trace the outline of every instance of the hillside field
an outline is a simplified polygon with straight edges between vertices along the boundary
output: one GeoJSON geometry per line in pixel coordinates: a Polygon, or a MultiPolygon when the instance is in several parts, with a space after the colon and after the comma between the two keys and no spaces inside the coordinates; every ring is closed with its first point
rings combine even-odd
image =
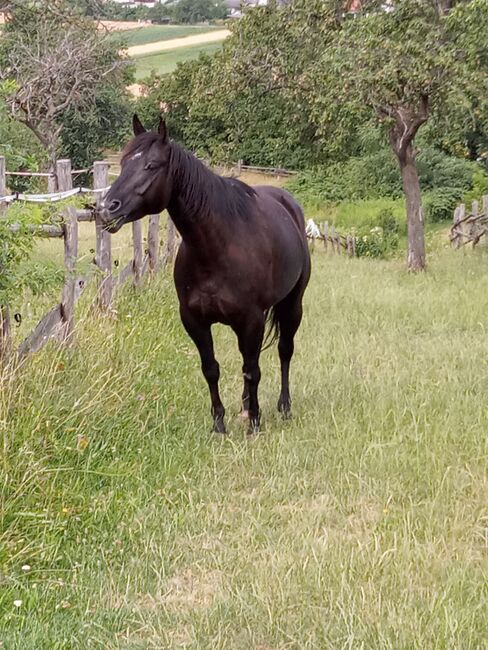
{"type": "Polygon", "coordinates": [[[182,62],[196,58],[202,53],[211,54],[218,51],[222,46],[222,42],[217,43],[201,44],[197,44],[186,47],[180,47],[173,50],[141,56],[134,57],[135,67],[135,78],[139,81],[154,72],[158,74],[166,74],[172,72],[176,67],[178,62],[182,62]]]}
{"type": "Polygon", "coordinates": [[[12,650],[91,648],[138,650],[172,648],[256,650],[365,648],[374,649],[487,648],[488,630],[488,423],[487,254],[484,250],[451,252],[441,235],[429,255],[429,272],[420,276],[407,275],[403,260],[379,261],[329,256],[317,245],[291,376],[294,418],[285,422],[276,413],[279,371],[276,349],[263,352],[260,397],[264,427],[261,435],[248,440],[238,417],[242,367],[234,336],[226,327],[214,328],[230,437],[222,438],[210,433],[209,399],[195,350],[180,324],[174,288],[169,272],[162,273],[138,293],[128,287],[120,294],[111,317],[97,317],[90,309],[91,295],[85,295],[79,307],[77,341],[70,350],[50,345],[15,371],[4,372],[0,397],[0,488],[2,496],[0,539],[0,646],[12,650]]]}
{"type": "Polygon", "coordinates": [[[126,41],[128,46],[133,46],[140,45],[190,36],[207,33],[217,30],[222,29],[222,26],[200,25],[144,25],[139,28],[123,32],[123,36],[126,41]]]}

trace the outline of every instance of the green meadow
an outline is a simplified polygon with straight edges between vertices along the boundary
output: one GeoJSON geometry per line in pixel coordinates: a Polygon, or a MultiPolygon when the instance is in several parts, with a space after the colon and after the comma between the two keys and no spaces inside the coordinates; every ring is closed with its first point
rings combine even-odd
{"type": "Polygon", "coordinates": [[[118,296],[112,315],[93,314],[89,289],[78,307],[76,344],[65,350],[53,343],[18,367],[4,370],[0,395],[0,583],[0,646],[9,650],[92,648],[137,650],[171,648],[258,650],[363,648],[368,649],[486,649],[488,634],[488,336],[488,254],[484,251],[451,251],[441,233],[430,247],[428,273],[408,276],[402,259],[380,261],[329,255],[317,244],[313,256],[313,270],[291,373],[294,419],[283,422],[276,411],[280,370],[275,348],[263,352],[260,394],[263,433],[249,440],[238,416],[242,365],[231,330],[214,327],[229,434],[225,439],[210,433],[209,399],[196,352],[180,323],[171,273],[164,271],[137,292],[128,286],[118,296]]]}

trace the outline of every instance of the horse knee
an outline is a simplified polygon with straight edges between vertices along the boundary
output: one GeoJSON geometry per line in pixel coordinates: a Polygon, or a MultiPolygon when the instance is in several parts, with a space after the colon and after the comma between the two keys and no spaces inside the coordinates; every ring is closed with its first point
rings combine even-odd
{"type": "Polygon", "coordinates": [[[261,378],[261,372],[258,363],[249,365],[245,364],[243,370],[244,377],[250,385],[254,385],[258,384],[261,378]]]}

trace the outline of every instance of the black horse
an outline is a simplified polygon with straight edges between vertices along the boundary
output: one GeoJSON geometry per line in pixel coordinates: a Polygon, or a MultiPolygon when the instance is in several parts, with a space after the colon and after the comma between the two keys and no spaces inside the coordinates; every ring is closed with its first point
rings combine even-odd
{"type": "Polygon", "coordinates": [[[114,234],[124,224],[167,209],[182,238],[175,264],[174,276],[183,325],[200,352],[202,371],[209,385],[215,432],[225,433],[224,410],[218,391],[219,367],[214,355],[211,325],[218,322],[229,325],[236,334],[243,359],[244,389],[242,398],[243,412],[249,414],[249,433],[259,432],[260,412],[258,403],[259,363],[267,317],[278,340],[282,382],[278,408],[286,417],[290,415],[289,366],[294,348],[294,336],[302,319],[302,298],[310,276],[310,261],[305,232],[303,212],[291,195],[283,190],[268,186],[251,187],[236,179],[220,177],[204,166],[199,160],[168,137],[165,123],[161,120],[157,132],[147,132],[135,114],[133,121],[134,136],[122,154],[120,176],[111,187],[102,204],[102,219],[106,230],[114,234]]]}

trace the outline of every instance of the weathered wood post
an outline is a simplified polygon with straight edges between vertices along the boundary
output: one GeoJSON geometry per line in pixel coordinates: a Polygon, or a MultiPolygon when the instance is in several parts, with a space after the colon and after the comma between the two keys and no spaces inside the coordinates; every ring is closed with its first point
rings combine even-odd
{"type": "MultiPolygon", "coordinates": [[[[74,315],[77,292],[76,264],[78,253],[78,223],[76,209],[73,207],[69,207],[64,210],[64,253],[65,279],[61,304],[61,313],[63,324],[63,336],[64,340],[68,340],[72,338],[74,331],[74,315]]],[[[70,159],[63,159],[56,162],[56,173],[58,185],[60,191],[66,191],[72,189],[71,163],[70,159]]]]}
{"type": "Polygon", "coordinates": [[[355,259],[356,255],[356,238],[355,234],[352,238],[352,255],[355,259]]]}
{"type": "Polygon", "coordinates": [[[465,216],[465,204],[460,204],[456,209],[454,213],[454,221],[453,226],[455,229],[455,236],[452,241],[452,246],[457,249],[463,245],[465,229],[465,223],[461,223],[465,216]]]}
{"type": "Polygon", "coordinates": [[[10,310],[7,305],[0,306],[0,366],[9,358],[12,349],[11,328],[10,310]]]}
{"type": "Polygon", "coordinates": [[[478,226],[477,219],[479,212],[479,204],[477,200],[472,200],[472,208],[471,212],[473,219],[471,223],[467,224],[468,232],[469,237],[474,239],[472,243],[474,248],[476,244],[478,226]]]}
{"type": "Polygon", "coordinates": [[[176,229],[174,224],[168,214],[167,231],[167,237],[164,255],[163,258],[164,265],[168,263],[172,263],[174,259],[175,255],[176,247],[176,229]]]}
{"type": "Polygon", "coordinates": [[[140,219],[136,221],[132,222],[133,246],[133,274],[134,278],[133,283],[135,287],[140,286],[143,274],[143,258],[142,235],[142,224],[140,219]]]}
{"type": "Polygon", "coordinates": [[[158,270],[159,264],[159,247],[160,243],[159,238],[160,215],[149,215],[148,236],[148,245],[149,267],[150,271],[154,273],[158,270]]]}
{"type": "MultiPolygon", "coordinates": [[[[99,214],[97,210],[96,219],[96,254],[95,261],[97,266],[103,274],[99,284],[97,299],[97,305],[102,309],[109,309],[111,305],[113,289],[112,272],[111,245],[111,234],[103,230],[103,225],[99,214]]],[[[108,174],[109,164],[104,161],[96,161],[93,166],[93,185],[94,189],[101,189],[105,188],[109,185],[108,174]]],[[[96,194],[96,203],[97,209],[103,198],[102,192],[96,194]]]]}

